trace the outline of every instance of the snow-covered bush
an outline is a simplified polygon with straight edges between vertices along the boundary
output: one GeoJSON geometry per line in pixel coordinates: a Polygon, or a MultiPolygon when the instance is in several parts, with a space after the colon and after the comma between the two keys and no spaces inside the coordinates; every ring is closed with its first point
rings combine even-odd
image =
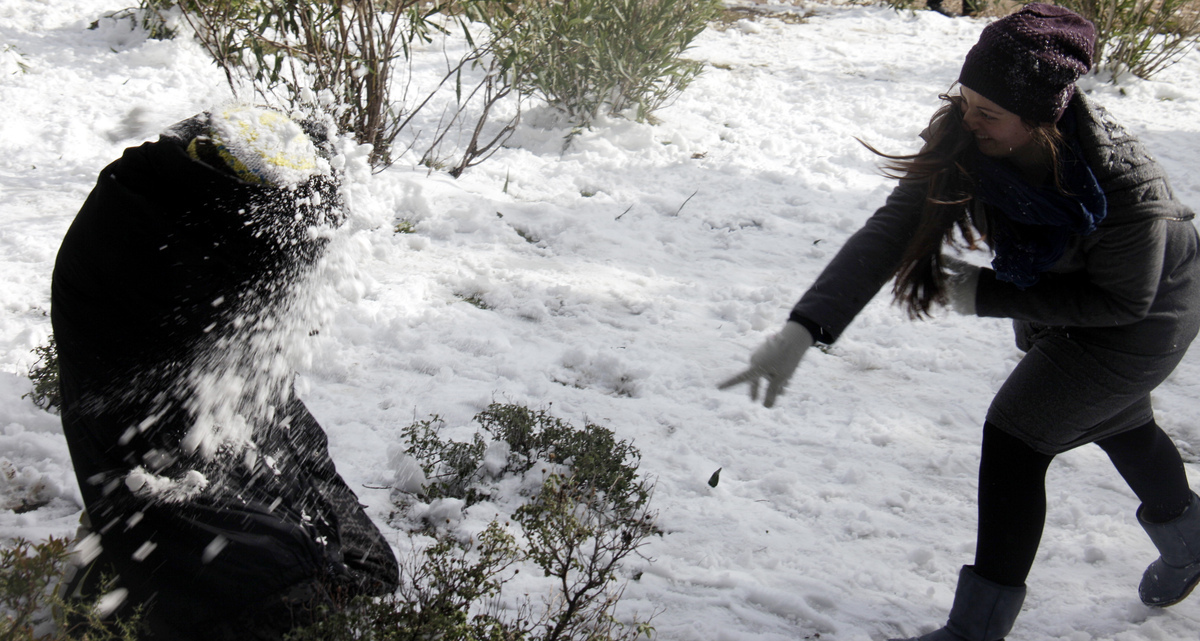
{"type": "Polygon", "coordinates": [[[414,492],[423,500],[450,498],[463,500],[466,506],[494,497],[500,486],[494,482],[502,477],[523,477],[542,464],[546,473],[537,475],[536,491],[547,476],[557,474],[570,477],[581,495],[601,491],[608,501],[622,509],[637,509],[649,500],[649,485],[636,473],[641,454],[627,441],[616,439],[611,429],[590,423],[579,429],[543,410],[536,410],[517,404],[494,403],[474,417],[481,429],[468,442],[442,439],[445,423],[437,416],[413,423],[402,431],[406,445],[403,453],[418,461],[425,480],[421,490],[414,492]]]}
{"type": "MultiPolygon", "coordinates": [[[[651,636],[652,629],[646,621],[620,622],[613,614],[623,590],[619,582],[622,563],[656,532],[655,515],[648,507],[653,485],[638,474],[639,451],[606,428],[590,423],[579,429],[545,411],[514,404],[492,404],[474,418],[481,428],[466,442],[442,438],[446,425],[437,416],[404,429],[406,446],[391,455],[397,478],[397,501],[402,513],[417,517],[410,527],[435,536],[437,543],[423,552],[424,571],[448,578],[441,583],[461,601],[460,576],[471,573],[490,590],[476,594],[475,611],[485,612],[484,618],[456,618],[444,639],[524,639],[541,641],[628,640],[651,636]],[[505,613],[488,611],[482,599],[497,596],[504,581],[498,577],[509,565],[528,561],[553,582],[553,591],[539,609],[524,601],[518,609],[505,613]],[[460,515],[464,507],[486,500],[508,515],[497,517],[473,545],[479,549],[466,561],[469,544],[455,543],[465,537],[444,525],[447,505],[460,515]],[[508,518],[520,527],[519,535],[512,536],[511,560],[502,564],[497,541],[508,518]],[[454,636],[476,624],[489,626],[495,636],[454,636]]],[[[402,596],[437,600],[418,571],[403,578],[402,596]]],[[[396,602],[397,611],[410,607],[396,602]]]]}

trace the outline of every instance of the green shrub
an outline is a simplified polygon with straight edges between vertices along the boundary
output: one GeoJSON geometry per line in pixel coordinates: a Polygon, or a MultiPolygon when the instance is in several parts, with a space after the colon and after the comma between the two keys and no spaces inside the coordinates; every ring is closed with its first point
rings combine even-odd
{"type": "Polygon", "coordinates": [[[446,425],[438,416],[416,422],[402,430],[407,453],[417,459],[428,482],[422,499],[459,498],[469,505],[491,497],[490,488],[485,485],[484,455],[491,440],[507,443],[509,452],[503,468],[496,476],[524,474],[542,461],[568,466],[580,492],[603,491],[614,504],[624,507],[644,504],[648,499],[648,491],[636,472],[641,459],[638,450],[626,441],[616,439],[611,430],[591,423],[579,429],[543,410],[535,410],[521,405],[493,403],[474,417],[481,428],[468,442],[444,440],[441,434],[446,425]]]}
{"type": "Polygon", "coordinates": [[[117,622],[104,621],[97,609],[98,598],[90,601],[77,601],[63,598],[56,590],[62,581],[71,555],[67,539],[52,537],[43,542],[35,544],[18,537],[0,549],[0,641],[135,641],[140,617],[136,616],[117,622]]]}
{"type": "Polygon", "coordinates": [[[47,344],[36,347],[33,352],[38,358],[28,372],[28,377],[33,385],[32,391],[23,395],[22,398],[30,398],[37,407],[49,411],[54,411],[61,407],[61,400],[59,388],[59,373],[57,349],[55,338],[51,335],[47,344]]]}
{"type": "MultiPolygon", "coordinates": [[[[486,625],[487,636],[479,631],[444,638],[550,641],[628,641],[653,635],[648,621],[618,622],[613,613],[622,594],[620,571],[623,562],[657,532],[654,513],[648,507],[653,485],[636,472],[641,454],[628,442],[616,439],[609,429],[590,423],[579,429],[545,411],[514,404],[492,404],[474,418],[480,427],[467,442],[444,440],[441,434],[446,425],[437,416],[405,428],[406,453],[416,458],[428,480],[421,498],[459,498],[469,505],[491,497],[499,476],[523,476],[542,461],[564,466],[546,475],[539,489],[513,510],[511,518],[522,529],[513,549],[517,560],[532,562],[554,584],[553,593],[545,598],[536,618],[527,602],[508,618],[492,612],[478,622],[486,625]],[[485,470],[484,459],[490,444],[504,442],[509,450],[501,469],[485,470]]],[[[453,534],[423,527],[440,541],[431,550],[453,549],[453,534]]],[[[448,576],[457,576],[475,566],[468,563],[446,566],[448,576]]],[[[499,595],[500,581],[493,592],[472,597],[478,611],[478,600],[499,595]]],[[[477,620],[455,619],[453,631],[477,620]]],[[[408,495],[401,495],[401,509],[414,505],[408,495]]],[[[477,563],[496,567],[482,555],[477,563]]],[[[497,520],[487,530],[499,527],[497,520]]]]}
{"type": "Polygon", "coordinates": [[[545,601],[546,610],[536,628],[536,638],[542,641],[616,639],[630,640],[652,636],[653,629],[647,621],[627,625],[616,620],[613,611],[623,592],[623,587],[617,585],[619,570],[624,559],[638,550],[648,536],[657,532],[653,514],[648,511],[649,487],[642,482],[636,495],[644,497],[641,501],[620,502],[620,493],[591,484],[580,477],[550,475],[538,494],[516,511],[514,518],[521,526],[527,541],[527,556],[556,584],[555,593],[545,601]]]}
{"type": "Polygon", "coordinates": [[[359,597],[332,611],[312,626],[294,631],[285,637],[289,641],[332,641],[353,640],[394,641],[423,641],[431,639],[442,641],[518,641],[526,638],[522,629],[526,625],[520,618],[509,621],[486,609],[478,612],[478,605],[496,597],[509,576],[506,571],[520,557],[514,538],[493,522],[469,545],[444,537],[402,566],[400,590],[395,594],[381,599],[359,597]]]}
{"type": "Polygon", "coordinates": [[[416,422],[401,431],[407,446],[405,452],[417,459],[428,482],[421,497],[429,500],[441,498],[460,498],[469,506],[487,497],[475,486],[483,476],[483,457],[487,446],[480,434],[476,433],[471,441],[467,443],[442,439],[441,434],[446,425],[439,417],[434,416],[429,419],[416,422]]]}
{"type": "Polygon", "coordinates": [[[524,92],[536,95],[567,115],[573,124],[585,126],[602,114],[631,114],[639,121],[645,121],[699,75],[703,64],[682,57],[693,41],[723,9],[720,0],[526,0],[483,17],[497,36],[496,53],[505,68],[516,70],[515,83],[524,92]]]}
{"type": "Polygon", "coordinates": [[[1196,0],[1063,0],[1057,3],[1079,13],[1093,22],[1098,30],[1095,58],[1101,65],[1117,72],[1127,71],[1141,78],[1150,78],[1183,56],[1200,42],[1200,3],[1196,0]]]}
{"type": "Polygon", "coordinates": [[[534,410],[517,404],[492,404],[474,418],[493,439],[506,442],[510,449],[505,472],[512,474],[524,474],[541,460],[570,466],[572,482],[580,493],[604,492],[610,502],[622,508],[644,505],[649,498],[644,484],[640,484],[637,473],[640,457],[639,451],[626,441],[617,439],[609,429],[589,423],[579,430],[543,410],[534,410]]]}

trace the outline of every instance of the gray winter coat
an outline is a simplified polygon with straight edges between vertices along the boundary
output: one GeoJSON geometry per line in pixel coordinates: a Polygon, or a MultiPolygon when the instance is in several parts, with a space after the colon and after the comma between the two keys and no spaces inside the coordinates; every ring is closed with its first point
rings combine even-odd
{"type": "MultiPolygon", "coordinates": [[[[976,298],[976,312],[979,316],[1013,318],[1019,346],[1028,353],[994,399],[987,420],[1045,453],[1056,453],[1139,426],[1153,420],[1148,394],[1172,371],[1200,328],[1200,245],[1190,209],[1175,199],[1165,173],[1137,140],[1114,122],[1107,112],[1077,91],[1073,99],[1080,141],[1087,160],[1108,200],[1108,215],[1093,234],[1073,237],[1063,258],[1034,285],[1023,290],[997,279],[991,269],[983,269],[976,298]]],[[[907,244],[916,232],[926,188],[925,182],[902,180],[883,205],[847,242],[793,309],[792,318],[819,330],[816,339],[832,343],[895,272],[907,244]]]]}

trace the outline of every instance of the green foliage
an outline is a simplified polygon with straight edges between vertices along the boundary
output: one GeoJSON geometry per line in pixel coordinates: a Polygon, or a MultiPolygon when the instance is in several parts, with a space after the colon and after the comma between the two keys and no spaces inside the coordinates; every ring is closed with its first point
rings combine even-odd
{"type": "Polygon", "coordinates": [[[534,410],[521,405],[493,403],[474,417],[482,431],[475,433],[470,441],[464,442],[442,439],[445,423],[437,416],[413,423],[402,431],[408,453],[418,460],[429,483],[425,487],[423,498],[460,498],[469,505],[490,497],[490,490],[481,483],[486,477],[482,463],[489,444],[482,434],[508,445],[507,460],[498,475],[522,475],[542,461],[569,466],[574,482],[582,492],[602,491],[615,504],[622,507],[644,504],[648,499],[648,489],[638,479],[637,469],[640,462],[640,452],[627,441],[616,439],[612,430],[590,423],[579,429],[552,415],[546,410],[534,410]]]}
{"type": "Polygon", "coordinates": [[[616,620],[612,612],[624,589],[615,585],[622,561],[637,550],[648,536],[656,532],[653,515],[647,508],[650,489],[644,481],[638,483],[638,491],[630,494],[642,499],[622,502],[620,493],[597,486],[577,475],[566,476],[550,475],[536,497],[516,510],[514,518],[521,526],[528,542],[527,554],[556,584],[555,598],[546,601],[547,611],[539,625],[537,638],[545,641],[609,639],[636,639],[644,635],[649,639],[652,631],[647,622],[626,625],[616,620]]]}
{"type": "Polygon", "coordinates": [[[30,398],[37,407],[49,411],[53,411],[61,407],[61,400],[59,388],[59,371],[57,349],[55,338],[51,335],[47,344],[36,347],[33,352],[38,358],[28,372],[28,377],[33,385],[32,391],[23,395],[22,398],[30,398]]]}
{"type": "Polygon", "coordinates": [[[407,446],[405,451],[417,459],[428,482],[422,496],[427,499],[450,498],[461,498],[470,505],[486,497],[475,485],[482,477],[482,463],[486,445],[481,435],[476,433],[471,441],[467,443],[442,439],[441,434],[446,425],[438,416],[414,423],[401,431],[407,446]]]}
{"type": "Polygon", "coordinates": [[[80,601],[64,598],[55,591],[62,581],[71,553],[67,539],[51,537],[38,545],[18,537],[0,550],[0,641],[133,641],[137,639],[138,615],[118,622],[104,622],[97,608],[97,600],[80,601]],[[52,618],[52,624],[44,625],[52,618]]]}
{"type": "MultiPolygon", "coordinates": [[[[105,14],[106,18],[121,21],[128,21],[142,28],[150,39],[162,40],[173,39],[177,34],[177,27],[171,18],[172,8],[175,3],[171,0],[140,0],[140,7],[123,9],[105,14]]],[[[94,29],[98,27],[99,21],[92,23],[89,28],[94,29]]]]}
{"type": "Polygon", "coordinates": [[[1,54],[9,54],[17,69],[22,74],[29,73],[31,67],[25,60],[24,54],[19,51],[15,45],[5,44],[0,50],[1,54]]]}
{"type": "Polygon", "coordinates": [[[505,69],[515,70],[515,83],[524,92],[540,96],[576,124],[586,126],[601,114],[631,114],[639,121],[645,121],[699,75],[703,64],[682,57],[693,41],[720,12],[723,4],[717,0],[526,0],[482,16],[496,35],[495,52],[505,69]]]}
{"type": "Polygon", "coordinates": [[[1100,64],[1117,72],[1127,71],[1139,77],[1148,79],[1183,56],[1200,42],[1200,3],[1196,0],[1062,0],[1058,4],[1079,13],[1093,22],[1098,30],[1095,58],[1100,64]]]}
{"type": "Polygon", "coordinates": [[[0,620],[0,639],[34,639],[32,627],[40,610],[44,610],[52,594],[52,587],[61,576],[67,553],[65,540],[52,538],[44,544],[36,546],[23,539],[17,539],[12,546],[0,549],[0,607],[4,612],[4,618],[0,620]]]}
{"type": "Polygon", "coordinates": [[[401,588],[396,594],[380,599],[360,597],[333,611],[312,626],[294,631],[285,637],[289,641],[331,641],[352,640],[395,641],[421,641],[432,639],[444,641],[520,641],[527,638],[523,630],[526,624],[521,618],[504,620],[489,610],[473,611],[473,607],[496,597],[510,576],[506,572],[520,556],[514,537],[506,532],[498,523],[492,523],[470,544],[463,544],[449,537],[439,540],[402,567],[401,588]]]}
{"type": "MultiPolygon", "coordinates": [[[[423,498],[460,498],[468,505],[490,497],[494,487],[482,464],[490,442],[507,444],[508,455],[496,476],[523,476],[542,462],[561,464],[563,472],[547,474],[537,492],[513,510],[512,519],[522,530],[510,551],[513,561],[530,561],[553,582],[553,593],[545,599],[540,615],[532,618],[528,604],[507,618],[492,614],[467,619],[467,611],[477,611],[481,600],[498,597],[502,582],[493,579],[501,570],[491,573],[478,568],[501,567],[494,560],[504,555],[481,555],[476,564],[429,559],[425,566],[444,566],[445,580],[437,584],[423,584],[428,591],[448,590],[453,595],[438,603],[457,603],[459,618],[442,618],[446,638],[546,641],[628,641],[653,635],[648,621],[620,622],[613,614],[622,593],[619,573],[623,562],[643,545],[647,537],[657,532],[654,515],[648,507],[653,485],[636,473],[641,454],[628,442],[616,439],[609,429],[589,423],[579,429],[547,412],[519,405],[493,403],[474,418],[481,428],[466,442],[445,441],[440,434],[446,425],[437,417],[417,422],[405,429],[406,452],[417,459],[429,481],[423,498]],[[469,572],[476,572],[470,580],[489,589],[465,598],[455,585],[469,572]]],[[[448,533],[439,533],[439,543],[430,550],[455,550],[448,533]]],[[[500,529],[494,521],[487,530],[500,529]]],[[[408,588],[411,596],[422,592],[408,588]]]]}
{"type": "Polygon", "coordinates": [[[586,126],[603,113],[623,114],[644,122],[700,74],[703,64],[682,58],[692,41],[722,9],[718,0],[225,0],[139,0],[143,25],[153,33],[170,34],[168,15],[175,7],[222,70],[235,94],[248,86],[268,103],[314,115],[330,114],[337,132],[351,132],[359,143],[372,145],[370,164],[377,169],[391,164],[401,152],[418,151],[422,165],[457,176],[493,155],[514,133],[525,99],[536,94],[564,112],[577,126],[586,126]],[[457,63],[448,60],[447,72],[435,88],[413,87],[412,69],[405,66],[413,47],[449,33],[459,27],[471,48],[457,63]],[[430,134],[412,133],[406,148],[397,139],[420,111],[433,103],[446,108],[430,134]],[[471,23],[482,22],[491,30],[486,38],[477,42],[471,23]],[[453,91],[454,106],[447,107],[433,97],[453,91]],[[404,88],[400,101],[393,94],[393,84],[404,88]],[[407,102],[410,90],[425,96],[407,102]],[[516,113],[498,106],[513,103],[516,113]]]}
{"type": "Polygon", "coordinates": [[[479,293],[471,294],[460,293],[455,295],[465,302],[481,310],[489,310],[491,308],[479,293]]]}
{"type": "Polygon", "coordinates": [[[640,452],[625,440],[617,440],[611,430],[589,422],[579,430],[543,410],[534,410],[517,404],[492,404],[474,418],[494,439],[508,443],[510,449],[505,472],[512,474],[522,474],[530,469],[540,460],[567,465],[571,468],[572,481],[580,492],[603,492],[613,504],[622,508],[645,504],[649,497],[647,488],[638,482],[637,468],[640,463],[640,452]]]}

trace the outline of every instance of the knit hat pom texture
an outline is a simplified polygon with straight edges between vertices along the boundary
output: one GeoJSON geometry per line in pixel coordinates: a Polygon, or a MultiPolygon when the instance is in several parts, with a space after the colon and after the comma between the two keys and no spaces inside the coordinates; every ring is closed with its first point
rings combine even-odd
{"type": "Polygon", "coordinates": [[[993,22],[984,29],[978,42],[967,54],[959,78],[959,83],[977,92],[998,105],[1024,118],[1037,122],[1057,122],[1073,95],[1076,80],[1092,68],[1095,39],[1095,29],[1092,23],[1068,9],[1043,3],[1032,3],[1013,14],[993,22]]]}

